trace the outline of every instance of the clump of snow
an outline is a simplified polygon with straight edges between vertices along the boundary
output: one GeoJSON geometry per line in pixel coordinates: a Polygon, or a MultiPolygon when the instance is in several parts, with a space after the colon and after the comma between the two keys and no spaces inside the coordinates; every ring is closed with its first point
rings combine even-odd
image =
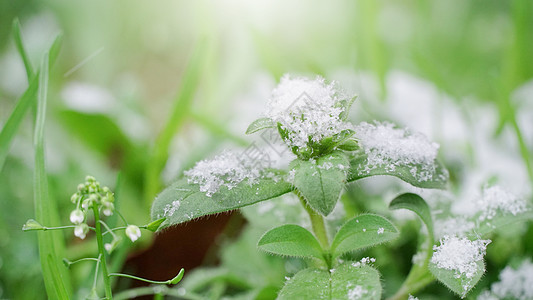
{"type": "Polygon", "coordinates": [[[348,300],[354,300],[361,299],[364,295],[368,293],[369,292],[360,285],[355,285],[355,286],[351,283],[350,282],[347,286],[348,291],[346,296],[348,300]]]}
{"type": "Polygon", "coordinates": [[[441,245],[433,247],[434,252],[431,261],[433,263],[439,268],[455,271],[456,278],[460,278],[464,276],[468,279],[474,278],[477,268],[477,262],[482,261],[485,253],[486,247],[491,241],[489,240],[479,240],[471,241],[464,237],[450,236],[444,236],[440,241],[441,245]]]}
{"type": "Polygon", "coordinates": [[[386,122],[382,123],[376,122],[372,124],[364,122],[355,127],[355,134],[362,149],[364,150],[368,157],[367,165],[365,171],[369,172],[374,169],[379,167],[383,167],[388,171],[393,171],[400,166],[409,166],[411,174],[417,179],[421,181],[427,181],[433,179],[433,175],[436,167],[435,162],[439,147],[438,143],[430,142],[425,135],[418,133],[412,133],[406,130],[400,128],[396,128],[392,123],[386,122]]]}
{"type": "Polygon", "coordinates": [[[324,78],[318,77],[311,79],[300,77],[296,77],[292,78],[288,75],[284,75],[281,79],[280,83],[273,91],[268,103],[268,107],[267,116],[273,121],[281,124],[282,128],[288,131],[289,141],[285,141],[291,146],[304,147],[311,141],[318,142],[324,138],[334,135],[345,129],[351,128],[351,125],[341,120],[339,116],[344,112],[344,108],[338,105],[339,101],[348,99],[348,97],[339,92],[335,82],[330,83],[326,83],[324,78]]]}
{"type": "Polygon", "coordinates": [[[498,211],[515,215],[527,211],[527,204],[525,200],[520,198],[499,186],[492,186],[490,187],[485,187],[483,191],[482,196],[478,199],[476,207],[477,207],[480,213],[479,217],[479,221],[491,220],[497,215],[498,211]]]}
{"type": "Polygon", "coordinates": [[[383,234],[384,233],[384,229],[385,228],[382,227],[378,228],[377,233],[378,234],[383,234]]]}
{"type": "Polygon", "coordinates": [[[199,162],[191,169],[184,172],[188,179],[189,184],[194,183],[200,185],[200,191],[205,192],[206,196],[210,197],[215,193],[223,186],[232,189],[238,184],[246,180],[250,185],[256,183],[259,178],[263,175],[265,169],[269,167],[269,162],[261,159],[253,159],[245,155],[229,151],[228,150],[210,160],[204,160],[199,162]]]}
{"type": "Polygon", "coordinates": [[[420,300],[418,298],[413,296],[410,294],[409,293],[408,300],[420,300]]]}
{"type": "Polygon", "coordinates": [[[164,210],[163,216],[166,217],[171,217],[179,208],[181,204],[179,200],[175,200],[170,204],[165,205],[164,210]]]}
{"type": "Polygon", "coordinates": [[[505,298],[521,300],[533,299],[533,263],[526,259],[516,270],[508,266],[502,270],[499,276],[499,281],[492,284],[491,288],[491,292],[487,291],[482,294],[486,298],[479,297],[478,299],[488,300],[489,299],[501,299],[505,298]]]}
{"type": "Polygon", "coordinates": [[[355,262],[354,261],[351,265],[354,267],[359,267],[364,266],[370,263],[373,263],[377,260],[374,258],[369,257],[365,257],[360,260],[361,261],[355,262]]]}

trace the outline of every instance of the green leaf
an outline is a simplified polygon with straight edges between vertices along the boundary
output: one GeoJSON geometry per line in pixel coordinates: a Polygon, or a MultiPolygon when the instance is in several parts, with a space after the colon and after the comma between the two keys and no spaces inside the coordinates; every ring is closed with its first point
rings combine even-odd
{"type": "Polygon", "coordinates": [[[348,139],[346,140],[337,146],[338,149],[346,151],[354,151],[360,148],[357,141],[353,139],[348,139]]]}
{"type": "Polygon", "coordinates": [[[287,224],[273,229],[264,234],[259,241],[258,244],[259,249],[274,254],[285,256],[312,258],[317,258],[321,260],[324,260],[321,246],[313,235],[307,230],[297,225],[287,224]]]}
{"type": "Polygon", "coordinates": [[[44,230],[45,230],[45,227],[44,227],[39,223],[33,219],[29,219],[23,226],[22,230],[25,231],[44,230]]]}
{"type": "Polygon", "coordinates": [[[354,103],[358,96],[357,95],[351,98],[339,101],[336,106],[341,107],[343,108],[343,112],[339,115],[339,118],[344,121],[347,120],[352,104],[354,103]]]}
{"type": "Polygon", "coordinates": [[[205,193],[200,191],[198,184],[188,184],[187,179],[183,179],[173,184],[167,188],[157,196],[153,203],[151,214],[152,220],[156,220],[166,216],[167,220],[162,225],[160,229],[168,226],[182,223],[203,216],[232,210],[259,202],[274,198],[289,192],[294,188],[288,183],[282,180],[277,181],[267,178],[264,179],[259,179],[257,183],[250,185],[246,182],[242,182],[230,190],[224,187],[210,197],[206,196],[205,193]]]}
{"type": "Polygon", "coordinates": [[[470,234],[471,238],[475,238],[479,236],[484,236],[498,228],[508,225],[520,222],[525,222],[533,220],[533,211],[530,210],[525,212],[514,215],[507,213],[498,212],[492,219],[483,221],[477,225],[475,231],[470,234]]]}
{"type": "Polygon", "coordinates": [[[271,128],[276,128],[276,124],[269,118],[261,118],[252,122],[249,126],[246,131],[246,134],[251,134],[264,129],[271,128]]]}
{"type": "Polygon", "coordinates": [[[146,225],[146,229],[150,231],[155,232],[159,229],[160,225],[167,219],[165,218],[161,218],[159,219],[154,221],[146,225]]]}
{"type": "Polygon", "coordinates": [[[330,137],[325,138],[316,145],[314,147],[319,155],[318,156],[325,154],[331,153],[334,149],[342,144],[352,137],[356,132],[350,129],[346,129],[330,137]]]}
{"type": "Polygon", "coordinates": [[[360,151],[353,152],[350,158],[350,167],[347,178],[348,182],[354,181],[371,176],[386,175],[394,176],[416,187],[424,188],[445,189],[447,188],[448,172],[440,162],[436,161],[435,164],[435,170],[430,180],[422,181],[418,180],[411,172],[413,165],[404,165],[396,166],[394,170],[387,169],[385,166],[376,166],[367,171],[367,156],[364,151],[360,150],[360,151]]]}
{"type": "Polygon", "coordinates": [[[348,221],[341,227],[335,236],[331,248],[331,252],[334,258],[335,258],[345,253],[376,245],[393,240],[399,236],[399,232],[393,224],[385,218],[378,215],[368,214],[363,214],[348,221]]]}
{"type": "Polygon", "coordinates": [[[474,287],[481,278],[484,273],[485,269],[483,261],[476,261],[476,271],[472,278],[467,278],[463,273],[461,276],[457,276],[457,272],[454,270],[450,270],[442,268],[438,268],[436,264],[430,262],[429,269],[435,278],[461,297],[464,298],[469,291],[474,287]]]}
{"type": "Polygon", "coordinates": [[[346,184],[346,174],[344,169],[348,167],[348,162],[344,154],[337,152],[319,158],[315,160],[301,161],[303,160],[296,160],[292,167],[295,169],[294,184],[303,198],[304,197],[311,208],[325,216],[327,216],[334,208],[346,184]]]}
{"type": "Polygon", "coordinates": [[[316,269],[306,269],[299,272],[292,278],[288,280],[278,295],[278,300],[307,299],[327,300],[334,299],[350,299],[377,300],[381,299],[381,286],[379,274],[376,270],[368,266],[355,267],[350,264],[343,264],[337,268],[329,271],[316,269]]]}
{"type": "Polygon", "coordinates": [[[433,245],[434,241],[434,232],[433,223],[429,206],[427,205],[426,201],[418,195],[411,193],[405,193],[394,198],[389,205],[389,208],[393,210],[402,209],[406,209],[410,210],[414,212],[421,218],[428,230],[429,234],[430,244],[433,245]]]}
{"type": "Polygon", "coordinates": [[[168,284],[174,285],[180,282],[184,275],[184,269],[183,267],[175,277],[168,281],[170,283],[168,284]]]}

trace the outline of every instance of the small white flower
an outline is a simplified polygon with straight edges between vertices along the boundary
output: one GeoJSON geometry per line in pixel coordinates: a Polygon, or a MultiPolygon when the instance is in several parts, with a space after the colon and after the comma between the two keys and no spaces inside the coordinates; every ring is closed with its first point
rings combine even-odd
{"type": "Polygon", "coordinates": [[[85,217],[85,214],[79,209],[75,209],[77,210],[72,211],[70,215],[70,221],[74,224],[80,224],[84,221],[85,217]]]}
{"type": "Polygon", "coordinates": [[[84,223],[77,225],[76,226],[74,230],[74,235],[80,238],[80,239],[84,239],[85,238],[87,233],[88,233],[89,229],[88,225],[84,223]]]}
{"type": "Polygon", "coordinates": [[[121,240],[122,239],[118,236],[115,236],[111,242],[109,243],[104,244],[104,247],[106,251],[110,254],[111,254],[114,249],[116,249],[119,244],[121,240]]]}
{"type": "Polygon", "coordinates": [[[101,203],[103,204],[103,208],[102,213],[106,216],[111,216],[113,213],[114,207],[113,203],[106,201],[101,203]]]}
{"type": "Polygon", "coordinates": [[[138,226],[132,225],[128,225],[125,231],[126,236],[131,239],[132,242],[135,242],[141,236],[141,232],[138,226]]]}

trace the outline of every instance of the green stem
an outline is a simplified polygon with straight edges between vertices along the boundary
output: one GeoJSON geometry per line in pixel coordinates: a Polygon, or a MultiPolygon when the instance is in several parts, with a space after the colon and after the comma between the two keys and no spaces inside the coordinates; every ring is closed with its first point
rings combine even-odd
{"type": "Polygon", "coordinates": [[[112,277],[110,276],[123,277],[128,278],[145,282],[155,284],[169,284],[169,285],[173,284],[177,284],[183,277],[184,271],[183,267],[178,274],[173,278],[165,281],[156,281],[143,278],[127,274],[119,273],[111,273],[107,276],[112,277]]]}
{"type": "Polygon", "coordinates": [[[313,231],[321,246],[322,247],[328,268],[331,268],[332,263],[331,260],[331,256],[329,253],[329,249],[330,245],[324,220],[323,216],[316,212],[309,206],[304,198],[300,195],[299,195],[298,191],[295,191],[299,198],[302,205],[309,215],[312,226],[313,231]]]}
{"type": "Polygon", "coordinates": [[[407,299],[409,294],[413,294],[424,288],[426,286],[434,281],[433,275],[429,272],[428,265],[433,253],[432,250],[434,238],[432,232],[426,241],[427,244],[426,255],[422,264],[413,264],[413,265],[406,279],[398,291],[388,300],[400,300],[407,299]]]}
{"type": "Polygon", "coordinates": [[[108,271],[106,262],[106,258],[101,227],[100,218],[98,209],[97,205],[93,203],[93,209],[95,221],[95,229],[98,247],[98,249],[100,256],[100,260],[103,277],[104,282],[106,299],[111,300],[112,298],[112,293],[108,271]]]}
{"type": "Polygon", "coordinates": [[[99,258],[83,258],[73,261],[69,261],[68,259],[64,258],[63,260],[70,268],[70,265],[85,261],[96,261],[97,263],[99,262],[99,258]]]}

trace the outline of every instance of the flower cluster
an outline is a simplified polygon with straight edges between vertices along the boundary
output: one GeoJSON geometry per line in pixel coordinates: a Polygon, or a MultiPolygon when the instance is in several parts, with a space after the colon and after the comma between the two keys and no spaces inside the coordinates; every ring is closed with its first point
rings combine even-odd
{"type": "Polygon", "coordinates": [[[89,229],[88,225],[86,223],[88,210],[93,208],[96,205],[99,211],[106,216],[111,216],[114,211],[114,196],[108,187],[101,187],[99,182],[92,176],[87,176],[84,183],[78,185],[77,192],[72,195],[71,202],[76,205],[76,209],[73,210],[70,215],[70,221],[76,226],[74,230],[74,235],[84,240],[89,229]]]}

